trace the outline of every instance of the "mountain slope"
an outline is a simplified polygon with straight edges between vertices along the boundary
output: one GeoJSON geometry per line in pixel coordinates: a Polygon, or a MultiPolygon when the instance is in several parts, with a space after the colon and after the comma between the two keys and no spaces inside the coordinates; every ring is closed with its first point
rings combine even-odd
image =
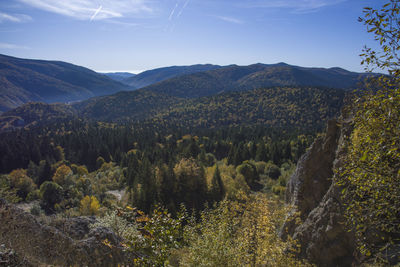
{"type": "Polygon", "coordinates": [[[338,89],[315,88],[301,87],[303,88],[283,87],[274,88],[258,89],[247,91],[225,93],[213,96],[191,99],[177,103],[173,106],[160,112],[152,121],[167,121],[172,124],[187,127],[211,128],[225,126],[266,125],[273,127],[284,127],[317,128],[323,127],[326,120],[335,116],[339,113],[345,95],[345,91],[338,89]]]}
{"type": "Polygon", "coordinates": [[[98,97],[69,105],[57,104],[29,103],[3,114],[0,118],[0,125],[2,129],[7,131],[24,126],[35,125],[39,123],[49,123],[59,120],[79,118],[95,121],[124,123],[135,122],[150,124],[156,126],[169,125],[174,127],[205,128],[217,128],[223,126],[235,126],[268,125],[272,127],[292,127],[314,129],[322,127],[327,119],[334,117],[340,111],[346,91],[338,89],[317,88],[305,87],[300,88],[292,87],[276,87],[274,88],[258,89],[240,92],[229,92],[207,97],[188,99],[169,96],[160,94],[145,90],[139,90],[127,92],[122,92],[109,96],[98,97]]]}
{"type": "Polygon", "coordinates": [[[121,92],[114,95],[95,98],[71,105],[77,110],[79,117],[100,121],[116,122],[139,121],[162,125],[166,124],[185,127],[206,127],[233,126],[262,124],[266,125],[284,127],[290,126],[301,127],[319,127],[329,118],[334,117],[340,110],[345,94],[345,90],[335,89],[303,87],[304,88],[284,87],[273,87],[275,88],[257,89],[240,92],[229,92],[212,96],[189,99],[175,97],[161,94],[142,89],[131,92],[121,92]]]}
{"type": "Polygon", "coordinates": [[[284,86],[297,87],[318,87],[337,88],[349,90],[357,88],[357,84],[370,74],[350,72],[339,68],[324,69],[322,68],[307,68],[288,65],[284,63],[270,65],[260,64],[256,64],[248,66],[240,66],[234,65],[223,67],[213,70],[175,77],[162,82],[145,87],[144,89],[154,92],[167,94],[172,96],[190,98],[208,96],[229,91],[243,91],[260,88],[284,86]]]}
{"type": "Polygon", "coordinates": [[[113,95],[93,98],[88,100],[73,104],[72,106],[79,111],[79,117],[102,121],[117,121],[121,122],[132,121],[141,121],[156,115],[163,110],[178,103],[183,100],[178,98],[143,90],[135,90],[137,91],[125,92],[120,92],[113,95]]]}
{"type": "Polygon", "coordinates": [[[5,111],[30,101],[53,102],[67,102],[80,100],[95,96],[110,94],[123,90],[127,90],[128,86],[111,79],[86,68],[59,61],[51,61],[23,59],[2,55],[0,55],[0,111],[5,111]]]}
{"type": "Polygon", "coordinates": [[[141,88],[153,84],[175,77],[183,75],[189,74],[211,70],[220,68],[220,66],[208,64],[203,65],[197,64],[199,65],[185,66],[174,66],[162,68],[155,69],[143,72],[133,77],[127,78],[122,82],[137,88],[141,88]]]}
{"type": "Polygon", "coordinates": [[[75,110],[70,105],[64,104],[49,104],[37,102],[31,102],[16,108],[3,113],[0,117],[0,132],[5,131],[11,131],[17,128],[26,127],[32,126],[42,122],[47,123],[51,123],[56,121],[65,120],[69,120],[73,118],[77,115],[75,110]]]}

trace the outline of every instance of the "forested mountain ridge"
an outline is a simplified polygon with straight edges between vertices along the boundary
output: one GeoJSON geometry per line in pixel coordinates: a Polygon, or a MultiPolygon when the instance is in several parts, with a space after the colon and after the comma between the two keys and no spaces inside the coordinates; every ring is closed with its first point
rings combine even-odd
{"type": "Polygon", "coordinates": [[[173,66],[154,69],[146,71],[132,77],[127,78],[121,81],[127,84],[135,87],[140,88],[166,80],[174,77],[200,72],[221,68],[221,66],[209,64],[196,64],[198,65],[184,66],[173,66]]]}
{"type": "Polygon", "coordinates": [[[96,96],[110,94],[123,90],[129,89],[128,86],[86,68],[59,61],[54,61],[23,59],[4,55],[0,55],[0,111],[5,111],[31,101],[39,101],[48,103],[59,102],[68,102],[81,100],[96,96]]]}
{"type": "Polygon", "coordinates": [[[209,128],[259,125],[267,125],[273,127],[289,127],[317,129],[323,127],[326,120],[333,117],[339,113],[346,92],[338,89],[319,88],[273,87],[240,92],[228,92],[217,95],[192,99],[186,99],[160,94],[145,90],[139,90],[128,92],[121,92],[114,95],[94,98],[70,105],[50,105],[39,103],[30,103],[16,109],[7,112],[0,116],[0,125],[2,130],[9,130],[34,123],[43,122],[45,123],[55,119],[69,119],[76,117],[93,121],[99,121],[125,124],[134,122],[174,126],[179,127],[209,128]]]}
{"type": "Polygon", "coordinates": [[[315,129],[323,126],[327,119],[334,117],[338,114],[342,105],[345,94],[344,90],[320,88],[310,88],[274,87],[272,88],[258,89],[241,92],[230,92],[208,97],[198,98],[179,102],[174,106],[169,107],[158,114],[153,120],[168,121],[174,124],[188,127],[211,128],[224,126],[267,125],[273,127],[294,127],[315,129]]]}
{"type": "Polygon", "coordinates": [[[22,127],[28,127],[36,125],[39,123],[43,123],[48,124],[56,121],[63,120],[68,120],[72,119],[78,115],[75,109],[69,105],[65,104],[49,104],[38,102],[30,102],[14,109],[7,111],[0,115],[0,131],[11,131],[14,129],[22,127]]]}
{"type": "Polygon", "coordinates": [[[183,100],[179,98],[144,90],[135,90],[137,91],[125,92],[120,92],[113,95],[94,98],[77,103],[71,104],[78,112],[81,117],[99,121],[115,121],[126,122],[130,120],[135,121],[142,121],[145,119],[155,115],[163,109],[170,107],[183,100]]]}
{"type": "Polygon", "coordinates": [[[263,64],[256,64],[245,66],[231,65],[212,70],[190,74],[172,78],[143,88],[143,89],[173,96],[189,98],[208,96],[230,91],[245,91],[259,88],[276,87],[297,87],[301,86],[316,87],[323,87],[350,90],[358,88],[360,83],[370,76],[377,74],[351,72],[340,68],[332,68],[328,69],[320,68],[309,68],[294,66],[283,63],[269,65],[263,64]]]}

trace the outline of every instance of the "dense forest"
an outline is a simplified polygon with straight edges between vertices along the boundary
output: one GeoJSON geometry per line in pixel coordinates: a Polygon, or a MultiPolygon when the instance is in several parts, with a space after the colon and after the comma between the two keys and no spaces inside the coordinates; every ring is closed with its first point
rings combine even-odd
{"type": "Polygon", "coordinates": [[[306,87],[302,88],[292,87],[275,87],[271,88],[258,89],[241,92],[230,92],[207,97],[191,99],[184,99],[142,90],[130,92],[121,92],[114,95],[95,98],[70,105],[58,104],[30,103],[4,113],[0,117],[0,131],[4,132],[18,128],[49,124],[62,120],[73,120],[77,118],[90,121],[99,121],[127,125],[131,124],[142,125],[148,125],[154,128],[163,128],[170,129],[174,127],[192,129],[247,126],[263,125],[273,128],[295,128],[307,130],[323,130],[326,120],[338,115],[346,95],[350,95],[343,90],[337,89],[306,87]]]}
{"type": "MultiPolygon", "coordinates": [[[[259,223],[269,227],[276,223],[272,220],[284,219],[283,214],[279,208],[268,210],[263,204],[277,205],[284,195],[285,187],[296,162],[315,137],[315,130],[307,132],[294,128],[272,128],[265,126],[220,127],[216,129],[199,128],[195,130],[159,127],[155,125],[123,125],[104,123],[91,123],[81,120],[64,120],[46,126],[40,125],[1,134],[0,149],[6,153],[1,153],[1,173],[9,173],[0,177],[0,195],[10,202],[19,203],[24,202],[31,203],[31,213],[40,216],[55,214],[69,217],[89,215],[99,216],[99,224],[112,228],[123,237],[129,250],[142,253],[147,256],[136,259],[137,265],[163,265],[169,260],[186,261],[190,265],[197,264],[198,253],[206,253],[212,247],[182,255],[178,249],[199,241],[198,231],[208,229],[207,223],[211,220],[222,220],[232,225],[232,240],[223,241],[241,243],[241,248],[228,247],[226,258],[219,259],[220,263],[235,255],[244,261],[263,262],[266,251],[255,254],[256,258],[248,258],[245,252],[252,246],[241,241],[248,234],[252,234],[252,214],[259,208],[259,223]],[[281,214],[270,221],[265,217],[273,213],[281,214]],[[236,214],[247,213],[240,221],[236,214]],[[230,216],[220,216],[218,209],[230,216]],[[236,211],[227,214],[225,208],[236,211]],[[257,196],[252,194],[259,191],[262,195],[257,196]],[[149,237],[142,231],[153,233],[149,237]]],[[[264,243],[268,241],[270,246],[275,246],[277,241],[271,228],[270,240],[259,239],[264,243]]],[[[283,262],[296,262],[294,258],[287,258],[283,251],[277,258],[283,262]]],[[[282,241],[281,248],[288,245],[282,241]]],[[[240,259],[231,258],[232,263],[240,259]]],[[[211,239],[208,246],[214,246],[211,239]]],[[[214,231],[227,231],[222,228],[214,231]]],[[[208,260],[206,254],[202,260],[208,260]]]]}

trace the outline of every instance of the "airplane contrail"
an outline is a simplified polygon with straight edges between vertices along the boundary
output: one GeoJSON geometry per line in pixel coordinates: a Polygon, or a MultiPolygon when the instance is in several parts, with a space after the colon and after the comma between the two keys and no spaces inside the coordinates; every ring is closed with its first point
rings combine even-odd
{"type": "Polygon", "coordinates": [[[181,9],[178,15],[177,14],[178,19],[182,14],[184,10],[188,4],[190,0],[187,0],[181,9]]]}
{"type": "Polygon", "coordinates": [[[100,6],[91,17],[90,20],[91,21],[94,19],[101,10],[102,9],[102,5],[100,5],[100,6]]]}
{"type": "Polygon", "coordinates": [[[173,9],[170,14],[169,19],[171,21],[176,10],[178,6],[178,3],[176,3],[175,7],[173,9]]]}

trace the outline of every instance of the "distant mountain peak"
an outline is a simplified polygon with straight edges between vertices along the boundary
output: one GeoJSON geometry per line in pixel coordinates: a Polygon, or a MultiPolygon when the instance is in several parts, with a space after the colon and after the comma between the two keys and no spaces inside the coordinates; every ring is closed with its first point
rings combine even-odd
{"type": "Polygon", "coordinates": [[[273,65],[280,66],[292,66],[284,62],[279,62],[273,65]]]}
{"type": "Polygon", "coordinates": [[[133,77],[128,78],[122,81],[127,84],[128,84],[137,88],[141,88],[167,80],[173,78],[184,75],[192,74],[194,73],[212,70],[216,69],[221,68],[221,66],[209,64],[195,64],[197,65],[183,66],[174,66],[159,68],[151,70],[145,71],[133,77]]]}

